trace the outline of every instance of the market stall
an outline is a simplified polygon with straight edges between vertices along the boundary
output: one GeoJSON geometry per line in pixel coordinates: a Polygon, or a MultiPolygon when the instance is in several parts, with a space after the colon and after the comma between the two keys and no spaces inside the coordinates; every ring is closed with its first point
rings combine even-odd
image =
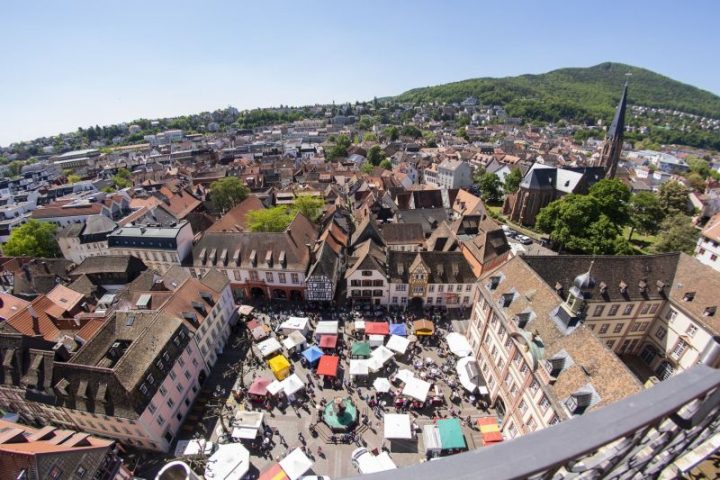
{"type": "Polygon", "coordinates": [[[365,321],[365,333],[368,335],[389,335],[389,326],[388,322],[375,322],[365,321]]]}
{"type": "Polygon", "coordinates": [[[247,327],[255,341],[260,341],[266,338],[270,335],[271,331],[270,327],[255,319],[247,322],[247,327]]]}
{"type": "Polygon", "coordinates": [[[369,358],[371,353],[371,348],[368,342],[353,342],[351,349],[351,358],[369,358]]]}
{"type": "Polygon", "coordinates": [[[289,480],[289,478],[279,464],[275,463],[262,473],[258,478],[258,480],[289,480]]]}
{"type": "Polygon", "coordinates": [[[479,429],[480,429],[483,446],[488,446],[493,444],[502,442],[504,439],[499,427],[498,418],[494,416],[486,416],[478,419],[476,423],[479,429]]]}
{"type": "Polygon", "coordinates": [[[424,403],[426,400],[431,387],[430,383],[416,377],[412,377],[406,382],[402,392],[403,395],[424,403]]]}
{"type": "Polygon", "coordinates": [[[317,369],[317,374],[321,376],[328,377],[336,377],[339,363],[339,357],[332,355],[323,355],[320,359],[317,369]]]}
{"type": "Polygon", "coordinates": [[[230,443],[228,444],[221,444],[212,456],[208,460],[205,469],[205,478],[225,479],[226,478],[243,478],[248,471],[250,466],[250,452],[240,443],[230,443]]]}
{"type": "Polygon", "coordinates": [[[280,384],[282,390],[288,398],[288,399],[292,400],[295,394],[301,390],[305,388],[305,384],[302,380],[298,375],[293,373],[281,381],[280,384]]]}
{"type": "Polygon", "coordinates": [[[282,380],[286,378],[290,373],[290,363],[286,357],[282,355],[277,355],[269,360],[268,364],[274,375],[278,380],[282,380]]]}
{"type": "Polygon", "coordinates": [[[374,380],[373,384],[373,388],[379,393],[386,393],[390,391],[392,387],[391,383],[387,378],[383,377],[379,377],[374,380]]]}
{"type": "Polygon", "coordinates": [[[388,441],[390,445],[390,450],[394,452],[407,452],[417,450],[416,440],[413,433],[410,415],[406,414],[399,414],[385,413],[383,417],[384,427],[384,439],[388,441]]]}
{"type": "Polygon", "coordinates": [[[291,331],[287,338],[283,339],[282,344],[285,348],[290,353],[303,349],[306,344],[306,338],[301,332],[297,331],[291,331]]]}
{"type": "Polygon", "coordinates": [[[309,331],[310,322],[309,318],[305,317],[294,317],[292,316],[280,324],[279,328],[279,332],[284,335],[288,335],[291,333],[296,331],[304,335],[309,331]]]}
{"type": "Polygon", "coordinates": [[[316,326],[314,335],[316,340],[319,340],[322,335],[337,335],[339,330],[339,321],[319,321],[316,326]]]}
{"type": "Polygon", "coordinates": [[[453,453],[462,450],[466,450],[467,447],[460,420],[456,418],[449,418],[436,421],[440,437],[440,442],[442,447],[443,453],[453,453]]]}
{"type": "Polygon", "coordinates": [[[459,333],[455,332],[450,332],[446,337],[446,341],[448,345],[449,350],[455,355],[459,357],[464,357],[472,355],[472,349],[466,337],[459,333]]]}
{"type": "Polygon", "coordinates": [[[383,335],[377,335],[373,334],[368,336],[368,343],[372,348],[378,347],[383,345],[385,340],[385,336],[383,335]]]}
{"type": "Polygon", "coordinates": [[[252,383],[248,390],[248,394],[251,400],[256,401],[263,401],[268,394],[268,385],[273,382],[271,379],[263,377],[258,377],[252,383]]]}
{"type": "Polygon", "coordinates": [[[369,371],[368,360],[362,359],[351,359],[349,362],[349,373],[351,377],[355,382],[359,379],[356,377],[366,377],[369,375],[369,371]]]}
{"type": "Polygon", "coordinates": [[[407,329],[405,324],[403,323],[392,323],[394,324],[390,324],[389,332],[391,335],[406,336],[407,336],[407,329]]]}
{"type": "Polygon", "coordinates": [[[387,348],[403,356],[406,352],[410,342],[404,337],[396,335],[391,335],[386,345],[387,348]]]}
{"type": "Polygon", "coordinates": [[[323,349],[330,349],[334,350],[337,346],[338,336],[336,335],[321,335],[319,342],[319,347],[323,349]]]}
{"type": "Polygon", "coordinates": [[[483,381],[477,361],[475,358],[469,356],[459,359],[456,365],[456,371],[458,375],[458,378],[462,386],[471,393],[478,391],[481,394],[486,395],[488,394],[488,390],[483,381]]]}
{"type": "Polygon", "coordinates": [[[282,350],[282,347],[280,343],[276,338],[272,337],[262,341],[256,345],[257,352],[260,358],[265,358],[273,354],[282,350]]]}
{"type": "Polygon", "coordinates": [[[232,428],[231,437],[234,441],[249,440],[254,440],[260,432],[263,425],[264,417],[264,413],[255,411],[237,411],[232,421],[232,428]]]}
{"type": "Polygon", "coordinates": [[[301,353],[309,365],[315,365],[325,353],[317,346],[313,345],[301,353]]]}
{"type": "Polygon", "coordinates": [[[427,320],[418,320],[413,323],[413,331],[414,335],[419,336],[430,336],[434,334],[434,325],[431,321],[427,320]]]}
{"type": "Polygon", "coordinates": [[[394,353],[390,350],[384,346],[381,346],[372,351],[368,364],[371,372],[377,372],[393,357],[394,353]]]}
{"type": "Polygon", "coordinates": [[[296,480],[300,478],[309,470],[313,467],[314,462],[299,448],[295,448],[284,458],[280,460],[279,465],[289,480],[296,480]]]}

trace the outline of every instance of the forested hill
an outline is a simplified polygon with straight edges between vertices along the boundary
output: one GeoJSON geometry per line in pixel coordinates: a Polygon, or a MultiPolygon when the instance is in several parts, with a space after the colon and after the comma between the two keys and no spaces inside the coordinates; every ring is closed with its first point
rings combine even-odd
{"type": "Polygon", "coordinates": [[[441,85],[410,90],[392,99],[404,102],[450,102],[461,101],[470,96],[476,97],[482,105],[503,105],[509,115],[551,121],[563,118],[591,122],[601,118],[609,119],[619,98],[624,81],[629,78],[629,104],[671,109],[713,118],[720,118],[720,97],[711,93],[644,69],[622,64],[609,62],[586,68],[565,68],[542,74],[500,78],[479,78],[441,85]],[[633,74],[626,78],[627,73],[633,74]]]}

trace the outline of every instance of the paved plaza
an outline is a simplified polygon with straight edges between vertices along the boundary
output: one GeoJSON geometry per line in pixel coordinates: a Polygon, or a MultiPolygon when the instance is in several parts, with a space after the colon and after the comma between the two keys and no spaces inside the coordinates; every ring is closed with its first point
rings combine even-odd
{"type": "MultiPolygon", "coordinates": [[[[283,400],[271,401],[251,401],[246,390],[258,376],[274,380],[274,375],[267,362],[251,349],[245,357],[243,368],[245,389],[238,399],[230,393],[227,397],[222,423],[218,420],[209,439],[220,443],[228,441],[234,415],[243,411],[265,411],[265,432],[254,442],[245,442],[251,453],[251,477],[258,475],[283,458],[295,448],[302,447],[308,456],[315,461],[313,472],[335,479],[359,474],[351,459],[352,452],[362,445],[370,450],[387,451],[398,467],[426,461],[421,428],[443,418],[457,418],[461,420],[463,433],[469,449],[480,448],[480,432],[472,426],[477,418],[493,414],[479,397],[468,395],[458,382],[455,367],[458,358],[449,352],[443,339],[452,330],[463,329],[463,320],[450,320],[442,314],[414,315],[400,313],[392,314],[379,310],[363,310],[305,311],[288,308],[257,307],[253,313],[254,318],[272,329],[271,336],[283,341],[285,337],[277,332],[279,325],[290,316],[310,317],[307,347],[317,343],[313,334],[318,321],[333,320],[340,322],[336,349],[325,349],[325,353],[340,356],[338,376],[325,381],[315,373],[316,366],[302,360],[301,349],[294,353],[282,352],[290,360],[292,372],[306,383],[305,388],[296,394],[293,403],[287,402],[282,394],[277,395],[283,400]],[[412,341],[406,355],[397,355],[375,374],[350,378],[349,360],[352,343],[367,336],[354,331],[355,319],[404,323],[412,341]],[[396,408],[393,394],[378,394],[373,387],[375,377],[393,377],[403,368],[433,384],[427,402],[396,408]],[[329,402],[349,397],[357,407],[359,420],[352,437],[333,433],[321,420],[321,408],[329,402]],[[399,451],[384,439],[384,413],[410,413],[417,442],[411,442],[399,451]],[[433,318],[435,331],[433,336],[412,338],[412,322],[415,318],[433,318]]],[[[249,331],[244,330],[239,334],[256,346],[249,331]]],[[[396,379],[392,384],[392,391],[400,393],[402,384],[396,379]]],[[[228,393],[225,387],[216,386],[223,396],[228,393]]]]}

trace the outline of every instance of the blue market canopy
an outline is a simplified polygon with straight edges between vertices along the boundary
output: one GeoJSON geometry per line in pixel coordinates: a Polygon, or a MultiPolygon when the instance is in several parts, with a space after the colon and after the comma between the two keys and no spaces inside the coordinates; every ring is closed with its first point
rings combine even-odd
{"type": "Polygon", "coordinates": [[[390,324],[390,334],[393,335],[403,336],[407,336],[407,332],[406,325],[402,323],[397,323],[399,324],[390,324]]]}
{"type": "Polygon", "coordinates": [[[325,353],[317,346],[313,345],[301,353],[309,363],[312,364],[316,363],[325,353]]]}

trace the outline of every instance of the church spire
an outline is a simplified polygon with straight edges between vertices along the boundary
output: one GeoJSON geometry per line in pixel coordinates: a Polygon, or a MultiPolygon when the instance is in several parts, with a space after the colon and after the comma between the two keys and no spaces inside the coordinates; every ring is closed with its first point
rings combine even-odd
{"type": "Polygon", "coordinates": [[[626,80],[624,85],[622,95],[606,138],[600,158],[600,165],[605,167],[606,174],[606,178],[614,178],[622,149],[624,139],[625,119],[625,114],[627,102],[627,96],[628,84],[626,80]]]}

